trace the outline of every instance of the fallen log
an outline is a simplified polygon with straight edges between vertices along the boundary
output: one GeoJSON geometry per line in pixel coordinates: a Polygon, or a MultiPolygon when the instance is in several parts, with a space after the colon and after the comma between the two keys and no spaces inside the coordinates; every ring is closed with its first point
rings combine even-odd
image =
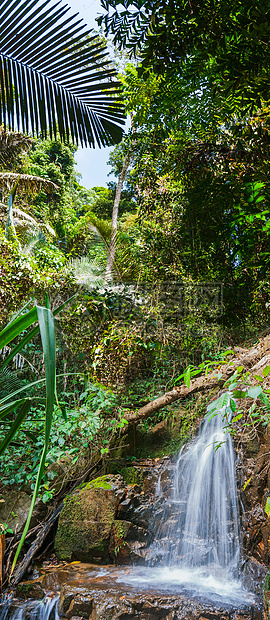
{"type": "MultiPolygon", "coordinates": [[[[175,387],[170,391],[152,401],[145,405],[135,412],[125,415],[125,418],[129,425],[136,425],[142,420],[147,418],[157,411],[169,405],[178,400],[199,392],[213,389],[218,387],[221,388],[228,379],[234,374],[238,367],[243,366],[243,371],[248,371],[252,374],[256,374],[266,366],[270,364],[270,336],[266,336],[256,345],[248,349],[239,348],[236,352],[236,356],[232,358],[225,364],[220,365],[217,361],[217,369],[207,376],[204,374],[198,378],[191,380],[189,388],[185,385],[175,387]],[[218,376],[222,371],[222,377],[218,376]]],[[[127,424],[124,430],[127,431],[127,424]]]]}
{"type": "Polygon", "coordinates": [[[41,530],[39,531],[35,540],[24,557],[22,561],[15,570],[11,579],[13,585],[17,585],[22,578],[30,563],[32,559],[40,548],[58,517],[63,507],[63,501],[56,509],[48,520],[43,526],[41,530]]]}

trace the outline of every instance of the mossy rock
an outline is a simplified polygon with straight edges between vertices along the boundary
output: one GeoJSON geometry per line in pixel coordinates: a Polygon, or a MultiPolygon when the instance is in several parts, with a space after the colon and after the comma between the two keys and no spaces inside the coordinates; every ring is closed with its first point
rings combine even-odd
{"type": "Polygon", "coordinates": [[[126,466],[128,467],[123,467],[120,471],[120,472],[124,479],[127,484],[132,485],[136,484],[140,486],[142,485],[143,481],[143,477],[141,469],[138,467],[130,466],[126,466]]]}
{"type": "Polygon", "coordinates": [[[107,475],[96,479],[80,488],[71,496],[66,497],[63,510],[60,515],[55,541],[55,550],[58,557],[63,560],[75,559],[88,562],[103,562],[109,561],[109,542],[112,525],[115,518],[118,505],[123,495],[123,480],[122,476],[107,475]]]}
{"type": "Polygon", "coordinates": [[[104,475],[106,476],[99,477],[83,485],[82,490],[88,489],[101,488],[106,489],[110,489],[110,490],[115,487],[115,483],[113,481],[111,476],[109,475],[104,475]]]}
{"type": "Polygon", "coordinates": [[[30,598],[30,599],[41,600],[45,597],[45,592],[42,587],[41,584],[37,581],[28,581],[20,583],[19,583],[16,588],[16,595],[20,598],[26,600],[30,598]]]}

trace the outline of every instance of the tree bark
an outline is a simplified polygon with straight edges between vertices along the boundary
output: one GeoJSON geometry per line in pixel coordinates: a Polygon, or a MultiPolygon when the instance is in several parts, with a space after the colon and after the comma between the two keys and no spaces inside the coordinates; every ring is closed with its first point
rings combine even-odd
{"type": "Polygon", "coordinates": [[[125,180],[132,153],[130,149],[125,157],[123,165],[118,181],[114,203],[112,217],[112,231],[110,241],[109,250],[109,254],[105,273],[105,277],[106,281],[112,280],[112,274],[114,261],[115,257],[116,241],[118,218],[118,212],[121,195],[122,187],[125,180]]]}
{"type": "Polygon", "coordinates": [[[129,424],[136,425],[142,420],[147,418],[157,411],[167,406],[180,399],[199,392],[203,392],[218,387],[223,387],[224,383],[229,379],[239,366],[243,366],[244,372],[248,371],[252,374],[258,373],[270,363],[270,336],[267,336],[256,345],[249,349],[238,349],[238,354],[227,363],[223,365],[214,372],[210,373],[207,378],[205,374],[198,378],[191,380],[189,388],[185,385],[175,387],[170,391],[145,405],[136,412],[126,415],[125,417],[129,424]],[[222,372],[222,378],[217,376],[217,372],[222,372]]]}

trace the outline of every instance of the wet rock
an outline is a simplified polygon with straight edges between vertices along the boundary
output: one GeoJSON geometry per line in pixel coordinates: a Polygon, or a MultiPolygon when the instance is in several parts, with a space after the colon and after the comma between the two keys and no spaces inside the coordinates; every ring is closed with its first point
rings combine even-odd
{"type": "Polygon", "coordinates": [[[49,510],[48,509],[48,505],[43,502],[41,498],[38,498],[36,502],[31,519],[30,524],[30,529],[34,528],[35,527],[41,523],[47,518],[49,510]]]}
{"type": "Polygon", "coordinates": [[[42,600],[45,596],[45,592],[41,584],[37,581],[24,581],[26,582],[19,583],[16,588],[16,595],[20,598],[24,600],[29,599],[42,600]]]}
{"type": "Polygon", "coordinates": [[[137,526],[130,522],[121,520],[116,520],[113,525],[110,542],[110,551],[111,555],[115,560],[116,564],[121,565],[129,564],[131,563],[140,564],[144,563],[144,557],[142,552],[152,540],[150,533],[146,530],[137,526]]]}
{"type": "Polygon", "coordinates": [[[143,492],[147,495],[155,495],[158,482],[158,472],[154,469],[153,468],[150,472],[146,470],[143,471],[143,492]]]}
{"type": "Polygon", "coordinates": [[[147,498],[145,495],[135,491],[134,487],[133,489],[128,489],[128,495],[119,505],[117,513],[117,519],[129,521],[133,522],[136,525],[145,529],[148,529],[151,523],[153,515],[153,500],[147,498]]]}
{"type": "Polygon", "coordinates": [[[267,571],[267,568],[262,564],[253,558],[250,558],[245,564],[242,571],[241,580],[244,586],[247,590],[259,595],[262,593],[263,583],[265,579],[267,571]]]}
{"type": "Polygon", "coordinates": [[[69,619],[76,617],[84,618],[88,618],[92,612],[93,608],[93,598],[91,594],[88,590],[82,588],[78,589],[71,589],[67,587],[64,587],[61,592],[61,593],[58,605],[58,612],[60,617],[64,617],[69,619]]]}
{"type": "Polygon", "coordinates": [[[164,441],[169,437],[168,428],[168,422],[166,418],[152,428],[149,432],[149,434],[154,442],[164,441]]]}
{"type": "Polygon", "coordinates": [[[109,561],[109,545],[111,530],[119,503],[124,494],[123,481],[122,477],[118,475],[108,475],[96,479],[85,485],[73,495],[66,497],[65,504],[60,516],[55,542],[56,555],[61,559],[66,560],[73,558],[84,561],[93,562],[109,561]]]}

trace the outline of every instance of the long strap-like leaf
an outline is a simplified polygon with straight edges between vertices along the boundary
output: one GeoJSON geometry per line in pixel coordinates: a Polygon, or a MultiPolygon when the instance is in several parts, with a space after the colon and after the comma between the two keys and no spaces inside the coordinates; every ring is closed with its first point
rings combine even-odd
{"type": "Polygon", "coordinates": [[[19,412],[16,417],[16,418],[9,431],[0,445],[0,456],[1,456],[12,440],[14,436],[23,422],[28,413],[30,409],[31,403],[31,399],[27,399],[22,406],[19,412]]]}
{"type": "Polygon", "coordinates": [[[24,330],[26,329],[31,325],[38,320],[37,312],[37,308],[35,307],[29,311],[21,316],[18,317],[5,328],[0,332],[0,350],[5,346],[17,336],[24,330]]]}
{"type": "MultiPolygon", "coordinates": [[[[4,368],[14,357],[14,356],[22,350],[34,336],[38,334],[39,330],[39,326],[36,326],[22,339],[20,341],[5,358],[1,365],[0,364],[0,368],[4,368]]],[[[73,295],[73,296],[64,302],[57,308],[53,311],[53,315],[55,316],[61,312],[76,296],[77,295],[73,295]]]]}
{"type": "Polygon", "coordinates": [[[52,312],[47,308],[38,306],[37,310],[40,330],[43,350],[45,363],[46,385],[46,406],[45,425],[44,444],[31,504],[28,516],[22,535],[21,539],[16,552],[12,566],[11,575],[24,542],[27,533],[41,482],[45,464],[49,441],[52,419],[55,393],[56,383],[56,348],[55,333],[54,318],[52,312]]]}

